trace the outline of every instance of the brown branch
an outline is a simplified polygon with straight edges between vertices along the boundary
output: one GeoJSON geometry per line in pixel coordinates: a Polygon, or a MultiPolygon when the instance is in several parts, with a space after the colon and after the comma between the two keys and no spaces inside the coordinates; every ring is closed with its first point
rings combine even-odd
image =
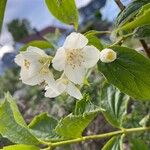
{"type": "Polygon", "coordinates": [[[120,0],[115,0],[116,5],[117,4],[121,11],[122,11],[126,8],[125,7],[120,0]]]}
{"type": "Polygon", "coordinates": [[[148,57],[150,58],[150,49],[147,44],[144,40],[140,40],[141,44],[143,47],[148,57]]]}

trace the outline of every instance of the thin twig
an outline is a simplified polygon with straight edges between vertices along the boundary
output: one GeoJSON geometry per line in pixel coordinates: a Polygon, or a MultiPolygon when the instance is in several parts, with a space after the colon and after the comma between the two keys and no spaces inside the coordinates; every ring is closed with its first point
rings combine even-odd
{"type": "Polygon", "coordinates": [[[125,8],[125,7],[120,0],[115,0],[116,3],[122,12],[125,8]]]}

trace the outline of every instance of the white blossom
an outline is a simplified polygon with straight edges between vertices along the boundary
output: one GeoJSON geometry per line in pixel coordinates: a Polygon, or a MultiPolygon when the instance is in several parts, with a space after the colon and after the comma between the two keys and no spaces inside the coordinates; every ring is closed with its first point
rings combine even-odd
{"type": "Polygon", "coordinates": [[[103,49],[100,53],[100,60],[105,63],[109,63],[114,61],[117,57],[117,53],[111,49],[105,48],[107,49],[103,49]]]}
{"type": "Polygon", "coordinates": [[[49,69],[49,66],[51,61],[51,57],[47,55],[44,51],[36,47],[29,46],[26,51],[22,52],[15,57],[15,62],[21,67],[20,78],[24,84],[33,85],[42,84],[40,83],[45,82],[47,84],[54,83],[55,80],[54,79],[52,74],[49,69]]]}
{"type": "Polygon", "coordinates": [[[69,80],[76,84],[80,84],[83,83],[83,80],[87,69],[92,67],[96,64],[99,59],[99,50],[93,46],[91,46],[87,45],[88,41],[88,39],[83,35],[82,34],[73,32],[73,33],[70,34],[66,39],[63,46],[58,49],[55,56],[52,61],[53,65],[54,68],[59,71],[64,71],[65,74],[69,80]]]}
{"type": "Polygon", "coordinates": [[[49,84],[51,85],[46,86],[45,91],[46,89],[45,96],[51,98],[52,98],[56,97],[65,92],[69,94],[71,96],[76,98],[77,99],[82,99],[82,95],[80,91],[71,81],[67,79],[67,77],[63,74],[61,78],[57,80],[56,79],[56,83],[55,85],[49,84]]]}

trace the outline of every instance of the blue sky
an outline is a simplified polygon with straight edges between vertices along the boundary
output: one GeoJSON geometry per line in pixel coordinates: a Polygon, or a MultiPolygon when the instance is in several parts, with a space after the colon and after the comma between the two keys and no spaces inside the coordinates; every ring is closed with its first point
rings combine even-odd
{"type": "MultiPolygon", "coordinates": [[[[44,0],[8,0],[5,16],[4,20],[4,24],[2,34],[0,38],[0,43],[4,44],[7,43],[13,43],[11,36],[8,32],[6,28],[6,24],[15,18],[21,18],[19,19],[26,18],[30,21],[32,26],[37,28],[39,30],[45,27],[50,25],[55,26],[62,26],[62,24],[51,15],[45,5],[44,0]]],[[[114,19],[117,15],[119,11],[118,7],[116,5],[113,1],[114,0],[107,0],[107,4],[106,4],[105,8],[102,9],[103,17],[105,19],[109,19],[107,20],[113,21],[114,19]]],[[[78,8],[83,6],[87,4],[90,0],[76,0],[76,5],[77,3],[78,8]]],[[[125,3],[127,3],[131,0],[121,0],[125,3]]]]}

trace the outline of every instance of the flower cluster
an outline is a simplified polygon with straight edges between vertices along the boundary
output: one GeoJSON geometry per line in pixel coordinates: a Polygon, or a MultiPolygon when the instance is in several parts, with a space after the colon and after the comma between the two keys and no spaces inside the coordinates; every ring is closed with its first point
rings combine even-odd
{"type": "Polygon", "coordinates": [[[51,98],[55,97],[63,93],[64,92],[66,92],[77,99],[81,99],[82,95],[80,91],[77,87],[77,85],[81,85],[83,83],[85,75],[88,69],[96,65],[99,59],[103,62],[110,62],[115,60],[116,58],[116,54],[113,50],[109,49],[105,49],[101,52],[95,47],[91,45],[86,45],[88,44],[88,40],[83,34],[72,32],[66,39],[63,46],[58,49],[53,59],[50,55],[48,55],[42,50],[36,47],[29,46],[25,52],[22,52],[16,56],[15,61],[21,68],[20,77],[23,83],[30,85],[35,85],[39,84],[44,83],[46,92],[45,91],[45,96],[51,98]],[[49,68],[51,62],[54,69],[63,72],[60,78],[56,80],[55,80],[53,75],[49,68]]]}

